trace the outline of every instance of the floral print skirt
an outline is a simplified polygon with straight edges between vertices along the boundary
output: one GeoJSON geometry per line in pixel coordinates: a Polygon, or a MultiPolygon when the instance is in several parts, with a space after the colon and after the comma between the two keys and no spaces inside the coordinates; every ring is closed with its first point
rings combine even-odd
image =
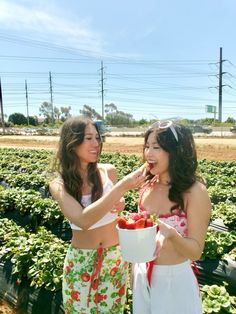
{"type": "Polygon", "coordinates": [[[63,273],[63,299],[65,314],[95,314],[99,313],[104,314],[122,314],[124,310],[124,306],[126,301],[126,286],[128,275],[129,264],[121,259],[120,246],[113,246],[108,248],[90,249],[77,249],[70,245],[65,258],[63,273]]]}

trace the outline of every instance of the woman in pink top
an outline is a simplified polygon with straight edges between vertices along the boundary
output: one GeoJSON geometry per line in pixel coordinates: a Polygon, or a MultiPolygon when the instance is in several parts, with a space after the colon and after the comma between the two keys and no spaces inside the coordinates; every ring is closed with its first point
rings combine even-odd
{"type": "Polygon", "coordinates": [[[118,235],[115,227],[116,223],[117,212],[124,208],[123,194],[130,189],[139,187],[144,182],[143,171],[142,167],[133,173],[125,177],[117,183],[116,169],[110,164],[98,164],[97,161],[101,153],[102,143],[97,127],[91,120],[76,117],[66,120],[62,126],[56,164],[60,175],[50,183],[50,191],[54,199],[57,200],[64,215],[70,222],[72,230],[72,240],[65,259],[63,273],[63,301],[66,314],[83,313],[123,313],[126,297],[127,263],[122,260],[120,249],[118,245],[118,235]]]}
{"type": "Polygon", "coordinates": [[[143,156],[148,165],[148,175],[147,180],[140,191],[139,210],[145,210],[151,213],[155,213],[159,218],[159,231],[157,235],[157,257],[153,262],[136,264],[134,268],[133,285],[133,314],[198,314],[202,313],[201,301],[198,283],[191,266],[191,262],[199,259],[203,251],[205,238],[210,218],[211,204],[206,188],[196,173],[197,167],[197,159],[194,141],[191,131],[185,126],[168,121],[158,121],[145,133],[143,156]]]}

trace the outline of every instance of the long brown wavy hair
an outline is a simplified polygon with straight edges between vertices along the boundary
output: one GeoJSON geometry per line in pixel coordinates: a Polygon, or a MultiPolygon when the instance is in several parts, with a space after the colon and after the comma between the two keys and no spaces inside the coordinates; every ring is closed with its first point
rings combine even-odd
{"type": "MultiPolygon", "coordinates": [[[[77,116],[67,119],[63,124],[61,128],[60,136],[59,145],[54,165],[63,180],[66,191],[78,201],[81,205],[82,191],[82,187],[83,181],[79,170],[80,168],[80,158],[76,155],[75,150],[84,140],[85,130],[86,126],[90,124],[94,126],[99,134],[98,128],[94,122],[90,119],[77,116]]],[[[92,202],[95,201],[101,197],[103,193],[103,189],[102,182],[99,170],[97,166],[97,162],[88,164],[88,181],[92,184],[92,189],[91,196],[92,202]]],[[[102,149],[102,141],[100,141],[100,154],[102,149]]]]}
{"type": "MultiPolygon", "coordinates": [[[[170,201],[176,203],[171,207],[171,211],[179,207],[183,212],[184,209],[183,193],[189,189],[197,180],[203,182],[201,178],[197,174],[197,168],[198,164],[197,159],[197,155],[194,140],[190,129],[180,124],[173,124],[178,136],[178,142],[175,138],[170,128],[162,129],[157,128],[159,127],[154,127],[147,130],[144,137],[143,157],[144,159],[144,152],[147,141],[150,134],[154,132],[156,136],[156,140],[162,149],[169,153],[169,169],[168,169],[170,177],[170,188],[168,198],[169,196],[170,201]]],[[[147,180],[153,179],[153,175],[149,172],[147,175],[147,180]]]]}

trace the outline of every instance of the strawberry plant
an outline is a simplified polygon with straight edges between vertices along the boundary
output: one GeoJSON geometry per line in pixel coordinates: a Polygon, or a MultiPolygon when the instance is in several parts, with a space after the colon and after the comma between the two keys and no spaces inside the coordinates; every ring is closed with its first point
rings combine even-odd
{"type": "Polygon", "coordinates": [[[11,187],[21,187],[25,189],[32,189],[37,190],[41,187],[47,186],[48,184],[47,180],[45,176],[38,174],[34,174],[18,173],[14,175],[10,174],[6,175],[4,175],[4,181],[11,187]]]}
{"type": "Polygon", "coordinates": [[[220,258],[225,254],[227,253],[235,246],[236,242],[236,233],[235,231],[227,232],[219,232],[215,230],[209,228],[207,232],[205,243],[205,245],[201,258],[203,260],[207,258],[210,259],[215,259],[220,258]]]}
{"type": "Polygon", "coordinates": [[[216,204],[213,204],[212,220],[213,219],[221,218],[223,221],[224,225],[233,230],[236,230],[236,204],[231,201],[227,200],[224,202],[220,202],[216,204]]]}
{"type": "Polygon", "coordinates": [[[226,313],[232,313],[230,314],[236,313],[236,297],[234,296],[230,296],[225,287],[226,286],[210,285],[212,286],[206,285],[204,285],[201,289],[201,293],[202,297],[203,311],[204,314],[211,313],[217,313],[221,314],[226,313]]]}
{"type": "Polygon", "coordinates": [[[217,204],[219,202],[223,202],[227,201],[236,202],[236,191],[235,187],[232,187],[222,188],[219,186],[210,186],[208,189],[209,195],[213,204],[217,204]]]}
{"type": "Polygon", "coordinates": [[[224,255],[223,258],[224,260],[228,261],[229,259],[235,263],[236,263],[236,247],[234,247],[231,251],[224,255]]]}
{"type": "Polygon", "coordinates": [[[29,279],[31,283],[31,286],[41,287],[43,286],[47,289],[52,291],[61,288],[62,274],[64,259],[69,243],[59,239],[43,227],[39,228],[37,234],[31,233],[27,233],[24,229],[19,227],[11,221],[7,219],[0,219],[0,235],[1,247],[0,254],[4,255],[4,257],[10,259],[13,264],[13,269],[12,273],[16,274],[18,283],[25,279],[29,279]]]}
{"type": "MultiPolygon", "coordinates": [[[[33,190],[27,190],[16,188],[14,189],[7,189],[0,192],[0,212],[5,213],[9,211],[17,211],[23,217],[28,216],[28,227],[35,231],[39,225],[43,225],[48,227],[50,230],[52,226],[58,225],[64,221],[64,217],[56,201],[48,198],[42,198],[41,194],[33,190]]],[[[20,219],[20,217],[17,218],[20,219]]]]}
{"type": "Polygon", "coordinates": [[[138,211],[137,210],[137,206],[138,192],[134,190],[133,190],[126,192],[124,196],[125,200],[125,205],[126,203],[125,210],[125,211],[134,212],[138,211]]]}

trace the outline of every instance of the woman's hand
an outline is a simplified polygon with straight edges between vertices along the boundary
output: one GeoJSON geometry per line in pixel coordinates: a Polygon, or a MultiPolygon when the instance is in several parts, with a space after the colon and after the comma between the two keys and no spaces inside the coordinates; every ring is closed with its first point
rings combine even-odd
{"type": "Polygon", "coordinates": [[[135,189],[139,188],[145,181],[146,175],[146,170],[144,165],[142,165],[142,166],[133,172],[127,175],[120,181],[126,190],[135,189]]]}
{"type": "Polygon", "coordinates": [[[125,200],[123,196],[116,204],[115,202],[115,204],[112,208],[111,213],[115,213],[120,212],[125,208],[125,200]]]}
{"type": "Polygon", "coordinates": [[[160,220],[159,218],[158,221],[159,230],[156,236],[156,247],[154,255],[158,257],[166,239],[171,239],[176,233],[176,232],[175,228],[174,228],[160,220]]]}

